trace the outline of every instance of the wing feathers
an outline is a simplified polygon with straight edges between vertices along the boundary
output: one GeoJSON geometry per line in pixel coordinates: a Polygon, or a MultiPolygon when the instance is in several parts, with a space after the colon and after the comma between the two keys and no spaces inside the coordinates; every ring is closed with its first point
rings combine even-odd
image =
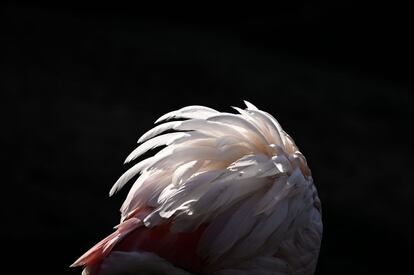
{"type": "Polygon", "coordinates": [[[249,102],[245,100],[244,101],[244,102],[248,110],[258,110],[258,108],[256,106],[249,102]]]}
{"type": "Polygon", "coordinates": [[[179,121],[174,121],[170,122],[167,122],[159,125],[155,127],[148,131],[139,138],[138,143],[141,143],[159,134],[168,130],[172,129],[177,126],[182,122],[179,121]]]}
{"type": "Polygon", "coordinates": [[[155,123],[156,123],[170,119],[175,118],[181,118],[200,119],[204,119],[216,114],[220,112],[210,108],[203,106],[199,106],[195,105],[193,106],[188,106],[178,110],[170,112],[162,116],[158,119],[157,119],[155,123]]]}
{"type": "Polygon", "coordinates": [[[139,146],[126,158],[125,163],[127,163],[135,159],[150,150],[157,147],[164,145],[168,145],[178,140],[189,136],[189,134],[185,133],[168,133],[170,134],[166,134],[159,136],[147,141],[139,146]]]}
{"type": "MultiPolygon", "coordinates": [[[[234,107],[240,114],[221,113],[211,108],[200,106],[188,106],[161,116],[155,123],[165,121],[141,136],[138,141],[140,145],[127,157],[125,162],[130,162],[154,148],[165,145],[167,146],[150,158],[140,161],[122,175],[109,191],[111,196],[135,176],[141,174],[131,188],[121,208],[122,220],[127,221],[140,209],[150,209],[142,218],[144,227],[155,228],[168,224],[171,232],[187,232],[194,231],[202,225],[208,225],[200,240],[197,251],[212,268],[219,264],[229,265],[246,260],[252,256],[277,251],[277,245],[294,231],[291,231],[305,222],[307,209],[314,204],[316,190],[312,186],[312,181],[308,174],[304,176],[301,169],[306,163],[293,141],[284,131],[272,116],[246,101],[247,110],[234,107]],[[188,120],[164,122],[170,119],[186,119],[188,120]],[[183,131],[164,134],[170,130],[183,131]]],[[[116,242],[116,237],[101,250],[106,254],[116,242]]]]}
{"type": "Polygon", "coordinates": [[[127,182],[144,169],[151,163],[152,159],[153,158],[148,158],[136,164],[122,175],[113,186],[110,191],[109,195],[111,196],[123,187],[127,182]]]}

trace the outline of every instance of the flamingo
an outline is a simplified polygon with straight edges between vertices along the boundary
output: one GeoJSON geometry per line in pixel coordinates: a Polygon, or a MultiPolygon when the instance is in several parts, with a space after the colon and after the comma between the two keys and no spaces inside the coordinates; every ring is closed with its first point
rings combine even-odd
{"type": "Polygon", "coordinates": [[[123,174],[109,191],[111,197],[135,176],[140,175],[132,186],[121,208],[121,221],[114,232],[94,246],[71,265],[84,266],[83,275],[135,274],[313,274],[316,268],[322,235],[321,203],[305,158],[292,139],[281,127],[274,117],[245,100],[246,109],[234,107],[238,114],[217,111],[203,106],[188,106],[161,116],[155,123],[163,122],[142,135],[138,141],[140,145],[126,158],[125,163],[133,161],[151,149],[161,146],[166,146],[152,156],[138,162],[123,174]]]}

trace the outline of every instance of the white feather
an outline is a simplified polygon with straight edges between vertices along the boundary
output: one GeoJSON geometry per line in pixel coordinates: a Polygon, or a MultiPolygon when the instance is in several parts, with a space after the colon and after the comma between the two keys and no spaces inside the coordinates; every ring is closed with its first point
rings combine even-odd
{"type": "MultiPolygon", "coordinates": [[[[250,233],[242,242],[238,243],[237,249],[238,253],[233,255],[242,258],[248,257],[255,253],[264,246],[266,241],[271,235],[274,232],[279,228],[281,224],[288,223],[287,217],[288,215],[288,203],[285,199],[284,201],[280,202],[278,208],[274,212],[269,215],[262,215],[260,218],[260,222],[258,222],[250,233]]],[[[277,245],[277,243],[273,243],[272,246],[277,245]]]]}
{"type": "Polygon", "coordinates": [[[270,214],[270,210],[274,210],[274,209],[283,197],[279,195],[283,189],[284,188],[286,188],[287,177],[286,175],[282,175],[274,181],[269,189],[270,190],[267,190],[265,194],[256,205],[255,208],[256,214],[267,213],[265,214],[270,214]]]}
{"type": "Polygon", "coordinates": [[[215,219],[206,230],[201,239],[198,250],[201,255],[208,255],[208,261],[210,262],[215,261],[230,250],[233,246],[250,232],[257,220],[252,210],[259,199],[261,195],[257,194],[241,202],[241,205],[235,205],[238,207],[232,207],[215,219]]]}
{"type": "Polygon", "coordinates": [[[175,130],[188,131],[196,131],[200,133],[214,137],[219,137],[223,135],[233,135],[237,137],[243,137],[241,133],[234,127],[230,125],[219,122],[211,121],[200,119],[191,119],[193,120],[182,121],[179,125],[174,127],[175,130]]]}
{"type": "Polygon", "coordinates": [[[168,145],[176,141],[185,137],[189,137],[190,135],[186,133],[168,133],[170,134],[166,134],[159,136],[147,141],[139,146],[126,158],[125,163],[128,163],[133,160],[150,150],[157,147],[164,145],[168,145]]]}
{"type": "Polygon", "coordinates": [[[131,168],[124,173],[116,182],[111,189],[109,195],[111,196],[114,194],[119,190],[132,178],[148,166],[151,162],[153,158],[148,158],[136,164],[131,168]]]}
{"type": "Polygon", "coordinates": [[[274,144],[283,146],[283,142],[281,136],[281,134],[277,128],[273,127],[272,126],[273,122],[264,114],[260,113],[260,111],[252,110],[248,110],[246,111],[236,107],[232,107],[235,109],[244,117],[257,127],[258,130],[262,132],[265,137],[266,135],[267,141],[270,144],[274,144]]]}
{"type": "MultiPolygon", "coordinates": [[[[110,190],[111,195],[121,188],[132,178],[141,172],[140,176],[132,186],[121,208],[122,220],[128,219],[137,208],[150,207],[149,213],[142,217],[143,224],[149,228],[165,223],[171,224],[171,232],[185,232],[194,230],[203,223],[208,225],[202,236],[197,249],[199,256],[206,260],[205,273],[212,273],[226,270],[231,274],[246,274],[253,269],[258,274],[276,274],[290,270],[299,270],[297,266],[288,266],[285,260],[272,257],[279,251],[292,250],[292,243],[299,240],[312,242],[312,247],[320,243],[321,225],[319,212],[310,212],[314,209],[320,209],[320,203],[311,177],[304,175],[302,169],[306,169],[306,162],[291,138],[287,135],[272,116],[246,101],[247,110],[235,108],[240,114],[220,113],[213,109],[201,106],[190,106],[166,114],[159,118],[155,123],[175,118],[189,120],[168,122],[158,125],[141,136],[138,142],[142,143],[128,156],[126,162],[131,161],[152,149],[163,145],[167,145],[152,157],[140,162],[123,174],[110,190]],[[307,231],[314,232],[310,235],[296,234],[310,223],[314,224],[307,231]],[[169,130],[186,131],[164,134],[158,135],[169,130]]],[[[308,270],[313,269],[315,263],[298,252],[298,258],[306,260],[308,270]]],[[[301,251],[309,246],[303,245],[301,251]]]]}
{"type": "Polygon", "coordinates": [[[248,110],[258,110],[258,108],[256,106],[249,102],[245,100],[244,101],[244,102],[248,110]]]}
{"type": "Polygon", "coordinates": [[[260,110],[249,110],[249,112],[257,116],[258,117],[263,120],[266,125],[266,126],[271,132],[277,142],[274,143],[278,144],[285,145],[285,133],[280,125],[275,118],[268,113],[260,110]]]}
{"type": "Polygon", "coordinates": [[[241,133],[244,134],[245,140],[247,140],[250,142],[251,138],[252,139],[256,141],[255,143],[259,145],[259,148],[268,144],[265,137],[263,135],[257,128],[248,121],[237,115],[231,114],[225,114],[223,115],[217,115],[209,118],[208,121],[214,121],[223,123],[233,127],[237,126],[240,130],[241,128],[241,133]]]}
{"type": "Polygon", "coordinates": [[[218,113],[220,113],[219,112],[211,108],[200,106],[195,105],[193,106],[188,106],[183,108],[176,111],[168,112],[170,113],[165,114],[158,119],[157,119],[155,123],[156,123],[170,119],[175,118],[182,118],[201,119],[205,119],[218,113]]]}
{"type": "Polygon", "coordinates": [[[159,125],[155,127],[148,131],[139,138],[138,143],[141,143],[159,134],[168,130],[172,129],[177,126],[182,122],[179,121],[174,121],[170,122],[167,122],[159,125]]]}

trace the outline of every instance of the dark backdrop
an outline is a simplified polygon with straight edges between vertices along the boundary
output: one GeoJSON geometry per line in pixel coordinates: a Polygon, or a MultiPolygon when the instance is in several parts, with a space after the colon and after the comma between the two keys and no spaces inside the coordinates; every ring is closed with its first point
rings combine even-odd
{"type": "Polygon", "coordinates": [[[243,98],[274,115],[295,140],[307,158],[323,203],[324,235],[317,274],[396,274],[401,272],[412,254],[413,240],[413,200],[411,135],[413,94],[412,64],[413,58],[409,15],[403,10],[384,6],[379,9],[349,4],[314,5],[297,3],[273,8],[271,15],[250,15],[232,17],[228,15],[172,16],[150,15],[143,9],[104,7],[65,8],[57,7],[8,5],[1,9],[1,52],[0,75],[3,160],[2,223],[4,250],[9,257],[9,263],[18,262],[17,268],[32,271],[78,274],[80,270],[72,270],[67,267],[84,251],[107,234],[118,221],[118,210],[126,191],[108,199],[108,192],[117,177],[128,168],[122,165],[124,159],[133,148],[138,137],[152,126],[155,119],[164,113],[188,105],[199,104],[231,112],[230,106],[242,106],[243,98]]]}

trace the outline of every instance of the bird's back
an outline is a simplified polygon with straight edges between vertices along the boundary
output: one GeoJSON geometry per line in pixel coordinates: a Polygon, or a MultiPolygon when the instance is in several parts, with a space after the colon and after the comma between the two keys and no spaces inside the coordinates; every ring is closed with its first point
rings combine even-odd
{"type": "Polygon", "coordinates": [[[142,173],[132,187],[121,209],[121,222],[116,231],[82,256],[74,265],[85,265],[89,274],[120,274],[119,268],[140,273],[141,269],[162,268],[164,263],[171,271],[212,274],[293,274],[312,274],[315,270],[322,235],[321,206],[306,159],[272,116],[247,103],[247,110],[236,108],[239,114],[221,113],[207,107],[191,106],[166,114],[159,121],[175,118],[184,118],[188,120],[167,122],[156,126],[140,138],[141,145],[128,156],[127,161],[132,161],[151,149],[163,145],[167,146],[153,156],[137,163],[119,179],[111,190],[111,196],[137,174],[142,173]],[[176,130],[180,132],[161,134],[168,130],[176,130]]]}

